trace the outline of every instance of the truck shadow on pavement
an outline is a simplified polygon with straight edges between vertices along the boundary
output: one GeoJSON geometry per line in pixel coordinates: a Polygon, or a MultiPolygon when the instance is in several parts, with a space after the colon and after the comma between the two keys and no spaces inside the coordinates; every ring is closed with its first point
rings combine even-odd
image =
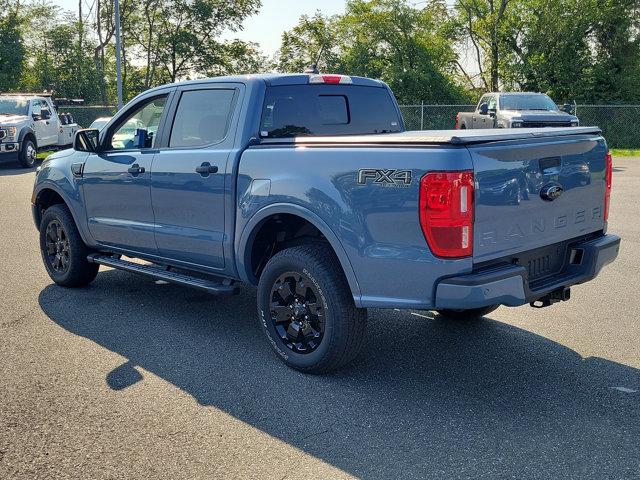
{"type": "Polygon", "coordinates": [[[213,406],[305,452],[354,475],[365,478],[551,478],[631,478],[639,472],[640,394],[640,370],[599,358],[581,358],[576,352],[538,335],[489,319],[468,323],[451,322],[438,317],[424,318],[405,312],[373,310],[370,315],[367,351],[355,365],[328,376],[307,376],[286,368],[271,352],[256,319],[255,289],[244,286],[238,296],[220,299],[172,285],[155,285],[151,280],[112,270],[101,272],[91,288],[70,290],[51,285],[40,293],[39,304],[48,317],[67,330],[129,359],[107,375],[106,381],[113,390],[123,390],[145,378],[135,367],[140,366],[192,395],[202,405],[213,406]],[[631,389],[627,393],[613,388],[619,386],[631,389]]]}

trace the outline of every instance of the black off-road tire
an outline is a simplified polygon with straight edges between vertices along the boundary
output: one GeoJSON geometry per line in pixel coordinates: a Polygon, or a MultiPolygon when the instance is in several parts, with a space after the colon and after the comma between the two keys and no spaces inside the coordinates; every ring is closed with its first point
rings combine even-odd
{"type": "Polygon", "coordinates": [[[26,138],[22,143],[18,155],[18,159],[22,167],[27,168],[32,168],[35,166],[37,158],[37,150],[34,142],[30,138],[26,138]]]}
{"type": "Polygon", "coordinates": [[[57,284],[64,287],[84,287],[93,281],[98,273],[99,265],[88,261],[87,257],[91,252],[82,239],[71,214],[65,205],[58,204],[52,206],[45,211],[40,224],[40,245],[41,253],[46,270],[52,280],[57,284]],[[54,229],[61,226],[63,233],[58,241],[50,242],[53,238],[52,233],[54,229]],[[66,261],[56,261],[55,257],[56,253],[62,253],[60,258],[65,257],[66,261]],[[51,243],[55,243],[55,249],[61,244],[60,251],[52,251],[51,243]]]}
{"type": "Polygon", "coordinates": [[[364,346],[367,317],[367,311],[356,307],[347,282],[338,260],[330,246],[321,244],[311,244],[288,248],[279,252],[268,261],[260,277],[258,288],[258,315],[263,330],[273,350],[280,359],[290,367],[303,372],[316,374],[329,372],[345,366],[356,358],[364,346]],[[282,278],[289,279],[287,275],[292,272],[299,278],[305,288],[311,289],[310,297],[317,299],[316,306],[322,308],[322,314],[316,318],[324,318],[324,325],[318,321],[314,325],[322,325],[323,334],[315,349],[299,353],[294,345],[288,345],[276,328],[274,298],[283,301],[277,290],[277,285],[283,285],[282,278]]]}
{"type": "Polygon", "coordinates": [[[459,310],[437,310],[436,312],[440,315],[446,318],[459,321],[470,320],[476,320],[487,315],[492,312],[499,308],[499,305],[493,305],[489,306],[475,309],[459,310]]]}

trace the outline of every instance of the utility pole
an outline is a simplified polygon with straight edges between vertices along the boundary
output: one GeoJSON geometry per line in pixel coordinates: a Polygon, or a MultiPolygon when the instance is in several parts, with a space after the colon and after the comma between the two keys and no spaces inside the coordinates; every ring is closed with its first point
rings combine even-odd
{"type": "Polygon", "coordinates": [[[118,111],[123,107],[122,88],[122,76],[121,53],[121,42],[120,23],[120,19],[119,0],[114,0],[115,18],[115,32],[116,54],[117,82],[118,111]]]}

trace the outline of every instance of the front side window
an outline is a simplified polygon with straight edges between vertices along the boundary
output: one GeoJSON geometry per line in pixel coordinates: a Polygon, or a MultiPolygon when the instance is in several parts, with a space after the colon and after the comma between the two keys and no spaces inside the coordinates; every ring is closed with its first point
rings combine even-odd
{"type": "Polygon", "coordinates": [[[495,96],[491,96],[488,101],[488,109],[491,111],[495,111],[497,108],[497,101],[495,96]]]}
{"type": "Polygon", "coordinates": [[[161,117],[166,104],[167,96],[157,97],[141,106],[124,119],[121,120],[109,140],[110,148],[116,150],[139,148],[153,148],[157,140],[157,133],[161,117]]]}
{"type": "Polygon", "coordinates": [[[171,132],[169,147],[193,148],[218,143],[225,138],[230,120],[235,93],[234,89],[211,89],[205,90],[185,91],[181,96],[177,109],[171,132]]]}
{"type": "Polygon", "coordinates": [[[33,100],[32,103],[32,114],[35,115],[41,115],[42,107],[41,102],[38,100],[33,100]]]}

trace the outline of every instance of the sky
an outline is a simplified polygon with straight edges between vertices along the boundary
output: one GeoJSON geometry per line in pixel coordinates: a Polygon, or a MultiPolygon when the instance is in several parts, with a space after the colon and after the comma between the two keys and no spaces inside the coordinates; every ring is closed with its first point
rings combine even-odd
{"type": "MultiPolygon", "coordinates": [[[[304,14],[312,14],[317,10],[321,10],[326,16],[344,12],[346,0],[262,0],[262,6],[259,13],[245,20],[243,30],[238,32],[226,32],[222,38],[229,39],[238,38],[242,40],[258,43],[262,51],[270,56],[278,50],[281,42],[281,36],[284,31],[289,30],[297,24],[300,16],[304,14]]],[[[78,0],[57,0],[55,3],[65,9],[77,13],[78,7],[78,0]]],[[[94,0],[83,0],[83,12],[88,12],[94,0]]]]}
{"type": "MultiPolygon", "coordinates": [[[[270,57],[276,53],[280,46],[282,33],[294,27],[302,14],[312,15],[318,10],[327,15],[341,14],[345,11],[346,0],[262,0],[262,6],[258,14],[247,18],[243,25],[243,30],[236,32],[224,32],[221,38],[229,40],[237,38],[243,40],[257,43],[263,53],[270,57]]],[[[470,49],[462,47],[460,60],[467,72],[472,75],[477,73],[474,59],[469,55],[470,49]]],[[[79,0],[56,0],[55,3],[65,9],[77,13],[79,0]]],[[[83,10],[85,17],[89,12],[94,0],[83,0],[83,10]]],[[[415,0],[412,4],[418,6],[426,2],[415,0]]],[[[447,0],[448,5],[453,4],[453,0],[447,0]]]]}

